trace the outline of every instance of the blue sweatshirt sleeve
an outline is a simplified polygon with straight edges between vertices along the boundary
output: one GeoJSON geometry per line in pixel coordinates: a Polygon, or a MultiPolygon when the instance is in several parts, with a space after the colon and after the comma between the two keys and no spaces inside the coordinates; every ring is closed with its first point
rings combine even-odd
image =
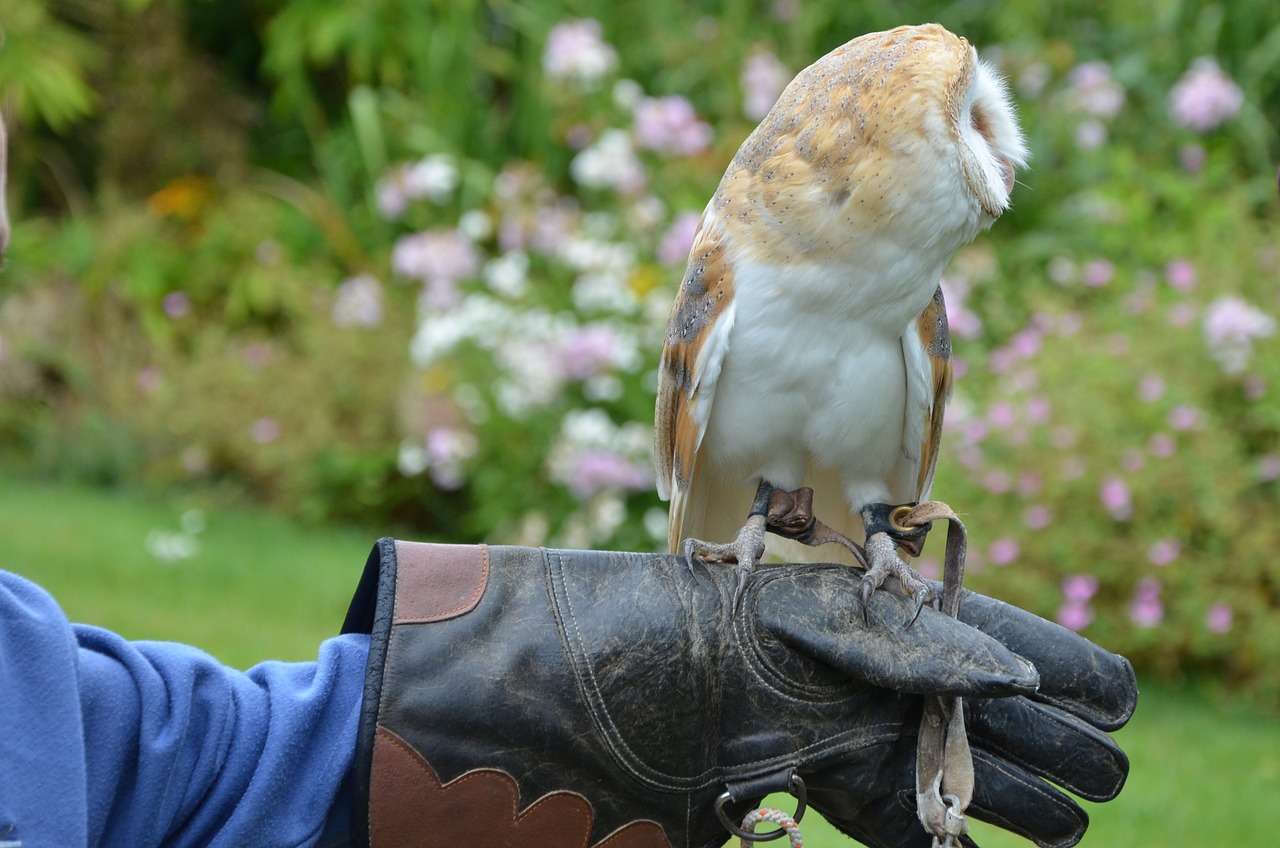
{"type": "Polygon", "coordinates": [[[0,572],[0,844],[21,848],[53,846],[235,846],[261,848],[345,844],[347,796],[368,648],[367,636],[344,635],[322,643],[316,663],[266,662],[242,673],[193,648],[173,643],[131,642],[100,628],[69,624],[53,600],[40,588],[18,576],[0,572]]]}

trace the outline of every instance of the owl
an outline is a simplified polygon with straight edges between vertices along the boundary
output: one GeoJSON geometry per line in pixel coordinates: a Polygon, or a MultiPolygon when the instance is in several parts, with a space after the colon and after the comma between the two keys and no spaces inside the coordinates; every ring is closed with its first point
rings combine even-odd
{"type": "MultiPolygon", "coordinates": [[[[928,586],[890,544],[858,545],[868,507],[927,499],[938,455],[944,405],[952,388],[951,342],[939,278],[952,255],[1008,209],[1016,174],[1029,155],[1005,83],[966,40],[933,23],[861,36],[839,47],[799,73],[737,152],[703,214],[665,334],[656,404],[655,451],[659,494],[669,501],[669,547],[696,558],[734,564],[739,571],[739,598],[765,547],[761,497],[775,490],[812,489],[812,505],[848,544],[849,554],[865,565],[864,598],[891,576],[923,604],[928,586]]],[[[787,560],[816,558],[816,551],[782,550],[787,560]]]]}

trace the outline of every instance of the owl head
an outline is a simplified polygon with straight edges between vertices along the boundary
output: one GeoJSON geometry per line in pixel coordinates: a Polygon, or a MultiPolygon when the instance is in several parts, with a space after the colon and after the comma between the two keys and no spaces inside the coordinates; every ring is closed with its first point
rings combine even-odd
{"type": "Polygon", "coordinates": [[[833,241],[854,232],[918,236],[955,249],[1008,210],[1016,171],[1027,163],[1028,151],[1005,83],[991,66],[981,61],[970,42],[933,23],[864,35],[842,45],[799,73],[739,151],[726,179],[748,184],[753,209],[782,228],[800,228],[813,240],[833,241]]]}

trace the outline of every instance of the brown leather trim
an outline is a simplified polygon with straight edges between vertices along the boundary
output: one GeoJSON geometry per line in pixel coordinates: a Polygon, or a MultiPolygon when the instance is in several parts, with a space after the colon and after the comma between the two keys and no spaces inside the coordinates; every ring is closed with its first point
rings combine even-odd
{"type": "Polygon", "coordinates": [[[452,545],[401,541],[396,540],[396,590],[394,624],[426,623],[445,620],[465,614],[476,606],[485,590],[489,572],[488,547],[483,545],[452,545]]]}
{"type": "MultiPolygon", "coordinates": [[[[496,769],[475,769],[443,785],[431,767],[406,741],[388,729],[378,725],[373,746],[369,809],[370,848],[449,848],[464,845],[474,848],[587,848],[594,816],[590,803],[578,793],[559,791],[543,795],[521,812],[517,785],[511,775],[496,769]]],[[[672,848],[657,822],[641,820],[628,823],[595,844],[592,848],[672,848]]]]}

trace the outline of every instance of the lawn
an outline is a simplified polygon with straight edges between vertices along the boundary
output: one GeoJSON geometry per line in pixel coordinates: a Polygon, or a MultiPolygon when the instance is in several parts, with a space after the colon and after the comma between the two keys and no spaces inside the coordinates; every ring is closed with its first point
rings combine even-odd
{"type": "MultiPolygon", "coordinates": [[[[50,590],[73,619],[107,626],[133,638],[173,639],[193,643],[240,667],[268,658],[305,659],[314,655],[316,643],[338,630],[350,594],[378,530],[304,527],[263,511],[216,507],[184,497],[161,500],[142,494],[33,483],[0,477],[0,566],[31,577],[50,590]],[[147,538],[154,531],[176,533],[189,509],[202,509],[204,528],[194,535],[199,548],[190,558],[166,564],[148,551],[147,538]]],[[[1087,805],[1094,822],[1084,842],[1085,846],[1260,845],[1272,837],[1277,816],[1265,799],[1280,794],[1280,717],[1258,713],[1230,699],[1189,688],[1146,685],[1134,721],[1117,735],[1131,757],[1133,770],[1124,794],[1110,805],[1087,805]]],[[[814,817],[806,819],[805,842],[812,848],[852,844],[814,817]]],[[[1021,840],[984,827],[975,834],[985,847],[1027,845],[1021,840]]]]}

